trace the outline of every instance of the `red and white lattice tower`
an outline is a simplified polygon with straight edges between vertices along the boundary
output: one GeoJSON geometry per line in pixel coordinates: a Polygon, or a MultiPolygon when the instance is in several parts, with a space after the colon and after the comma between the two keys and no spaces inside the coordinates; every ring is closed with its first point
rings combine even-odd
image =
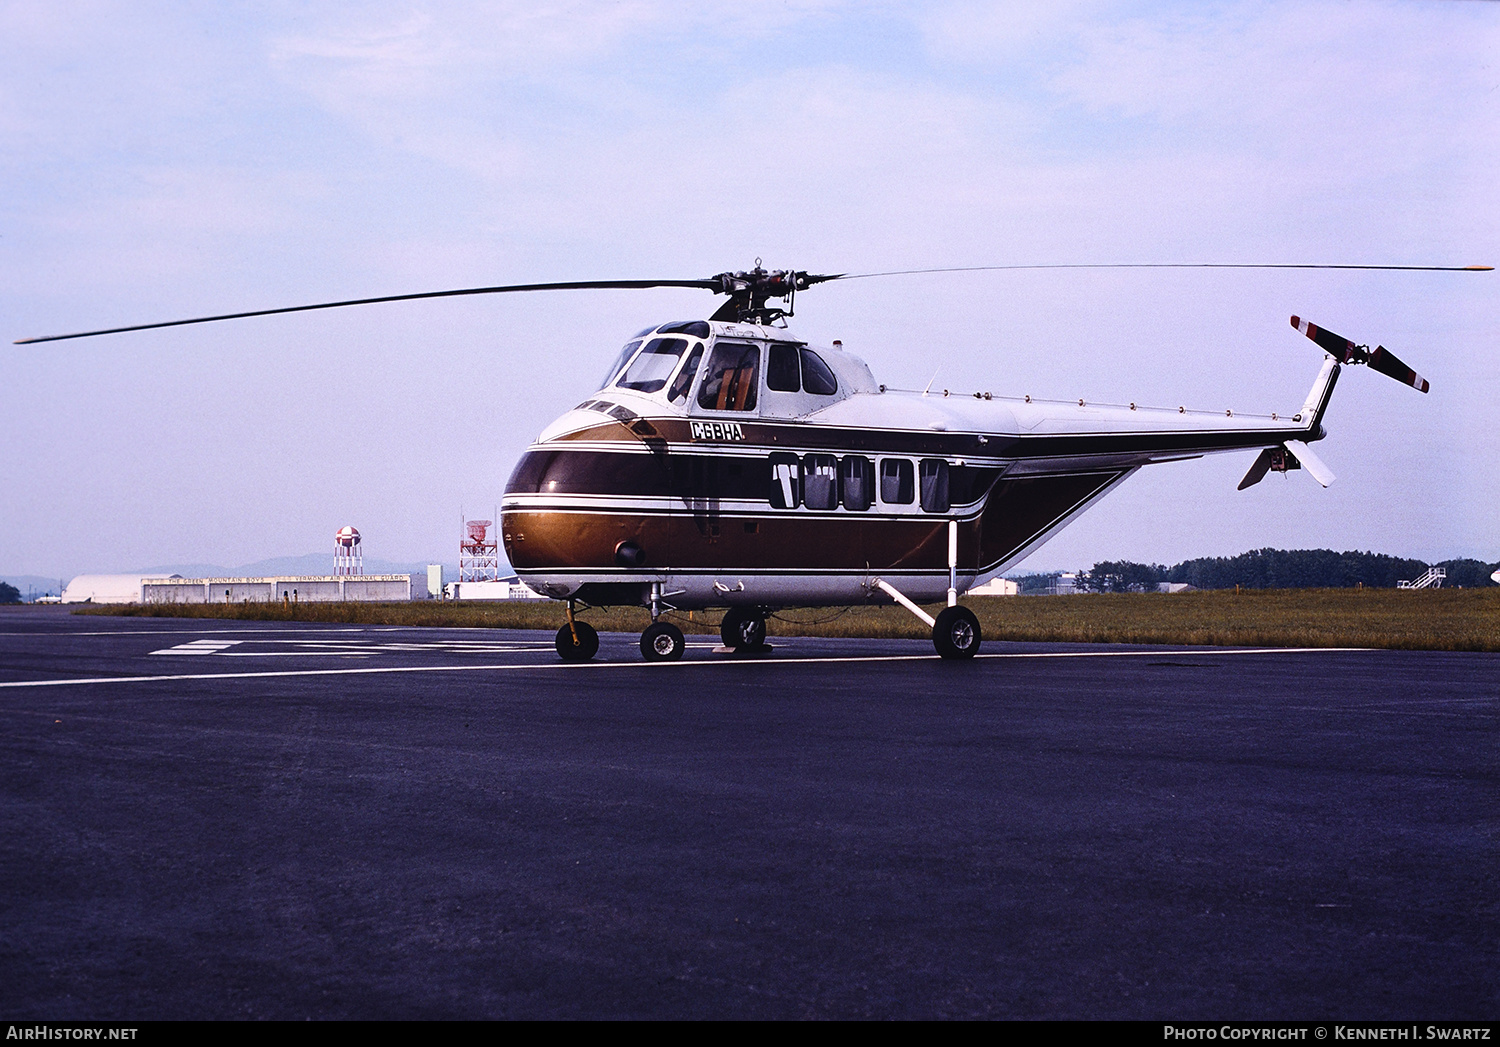
{"type": "Polygon", "coordinates": [[[337,532],[335,540],[335,575],[363,575],[361,540],[359,533],[353,526],[345,526],[337,532]]]}
{"type": "Polygon", "coordinates": [[[497,540],[488,532],[493,523],[488,520],[470,520],[465,522],[465,534],[460,543],[459,572],[459,581],[498,581],[500,576],[497,540]]]}

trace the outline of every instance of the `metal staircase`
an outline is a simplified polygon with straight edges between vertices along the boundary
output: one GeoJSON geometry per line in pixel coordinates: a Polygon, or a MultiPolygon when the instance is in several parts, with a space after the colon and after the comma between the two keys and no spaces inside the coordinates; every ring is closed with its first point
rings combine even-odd
{"type": "Polygon", "coordinates": [[[1445,567],[1430,567],[1425,574],[1414,580],[1402,580],[1397,583],[1397,589],[1412,589],[1435,588],[1441,587],[1446,575],[1445,567]]]}

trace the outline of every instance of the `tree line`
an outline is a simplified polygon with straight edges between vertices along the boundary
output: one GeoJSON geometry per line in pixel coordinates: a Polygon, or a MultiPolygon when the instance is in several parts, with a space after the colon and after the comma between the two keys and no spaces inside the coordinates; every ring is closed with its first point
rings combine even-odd
{"type": "MultiPolygon", "coordinates": [[[[1490,576],[1500,566],[1462,557],[1431,565],[1423,561],[1360,551],[1306,550],[1285,550],[1262,548],[1231,557],[1207,557],[1187,560],[1172,566],[1121,561],[1101,561],[1077,576],[1077,589],[1089,592],[1132,592],[1155,591],[1161,583],[1182,583],[1201,589],[1252,588],[1348,588],[1357,587],[1394,588],[1400,580],[1418,580],[1430,566],[1441,566],[1448,572],[1443,586],[1468,588],[1495,585],[1490,576]]],[[[1050,591],[1061,572],[1021,576],[1018,580],[1021,593],[1050,591]]]]}

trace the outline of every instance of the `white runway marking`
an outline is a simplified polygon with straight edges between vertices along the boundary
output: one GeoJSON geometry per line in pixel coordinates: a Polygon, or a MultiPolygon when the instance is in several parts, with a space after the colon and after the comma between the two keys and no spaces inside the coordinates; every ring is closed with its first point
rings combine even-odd
{"type": "Polygon", "coordinates": [[[153,655],[206,655],[215,654],[245,641],[238,640],[218,641],[210,639],[199,639],[170,648],[149,652],[153,655]]]}
{"type": "MultiPolygon", "coordinates": [[[[0,682],[0,688],[50,687],[106,684],[354,675],[525,670],[529,671],[609,669],[629,668],[655,670],[709,666],[773,666],[918,661],[938,661],[935,654],[788,658],[738,658],[650,663],[642,661],[565,663],[555,662],[421,666],[401,666],[155,675],[0,682]]],[[[1168,655],[1199,657],[1225,657],[1255,655],[1370,653],[1376,649],[1350,648],[1282,648],[1191,650],[1175,648],[1167,650],[980,653],[976,660],[1162,657],[1168,655]]]]}
{"type": "Polygon", "coordinates": [[[550,643],[460,639],[424,642],[381,642],[352,639],[260,639],[222,641],[205,638],[149,653],[153,655],[221,655],[235,657],[296,657],[319,656],[365,657],[375,654],[437,652],[449,654],[488,654],[554,650],[550,643]],[[233,650],[229,649],[251,644],[274,645],[284,649],[272,650],[233,650]]]}

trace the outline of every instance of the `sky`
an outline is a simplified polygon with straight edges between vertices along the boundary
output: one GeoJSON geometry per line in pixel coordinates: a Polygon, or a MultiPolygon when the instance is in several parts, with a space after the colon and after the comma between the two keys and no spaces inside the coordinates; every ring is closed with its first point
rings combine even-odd
{"type": "MultiPolygon", "coordinates": [[[[516,458],[547,422],[587,396],[628,335],[657,322],[706,316],[720,301],[696,290],[564,292],[402,303],[26,346],[15,338],[328,300],[516,282],[700,277],[752,266],[858,273],[931,267],[1110,262],[1500,264],[1500,2],[1035,3],[471,3],[22,3],[0,3],[0,490],[0,572],[57,576],[191,562],[229,565],[323,550],[344,523],[360,528],[368,557],[452,562],[463,516],[491,517],[516,458]]],[[[1236,492],[1251,452],[1146,468],[1022,564],[1021,570],[1072,569],[1110,558],[1169,563],[1262,547],[1363,549],[1425,559],[1499,559],[1500,275],[1218,270],[1040,270],[896,277],[824,284],[798,297],[792,331],[817,344],[839,339],[889,385],[1245,411],[1296,410],[1318,371],[1320,352],[1287,324],[1294,313],[1360,342],[1385,344],[1433,384],[1426,397],[1359,367],[1341,378],[1317,452],[1339,477],[1329,490],[1296,473],[1236,492]]]]}

